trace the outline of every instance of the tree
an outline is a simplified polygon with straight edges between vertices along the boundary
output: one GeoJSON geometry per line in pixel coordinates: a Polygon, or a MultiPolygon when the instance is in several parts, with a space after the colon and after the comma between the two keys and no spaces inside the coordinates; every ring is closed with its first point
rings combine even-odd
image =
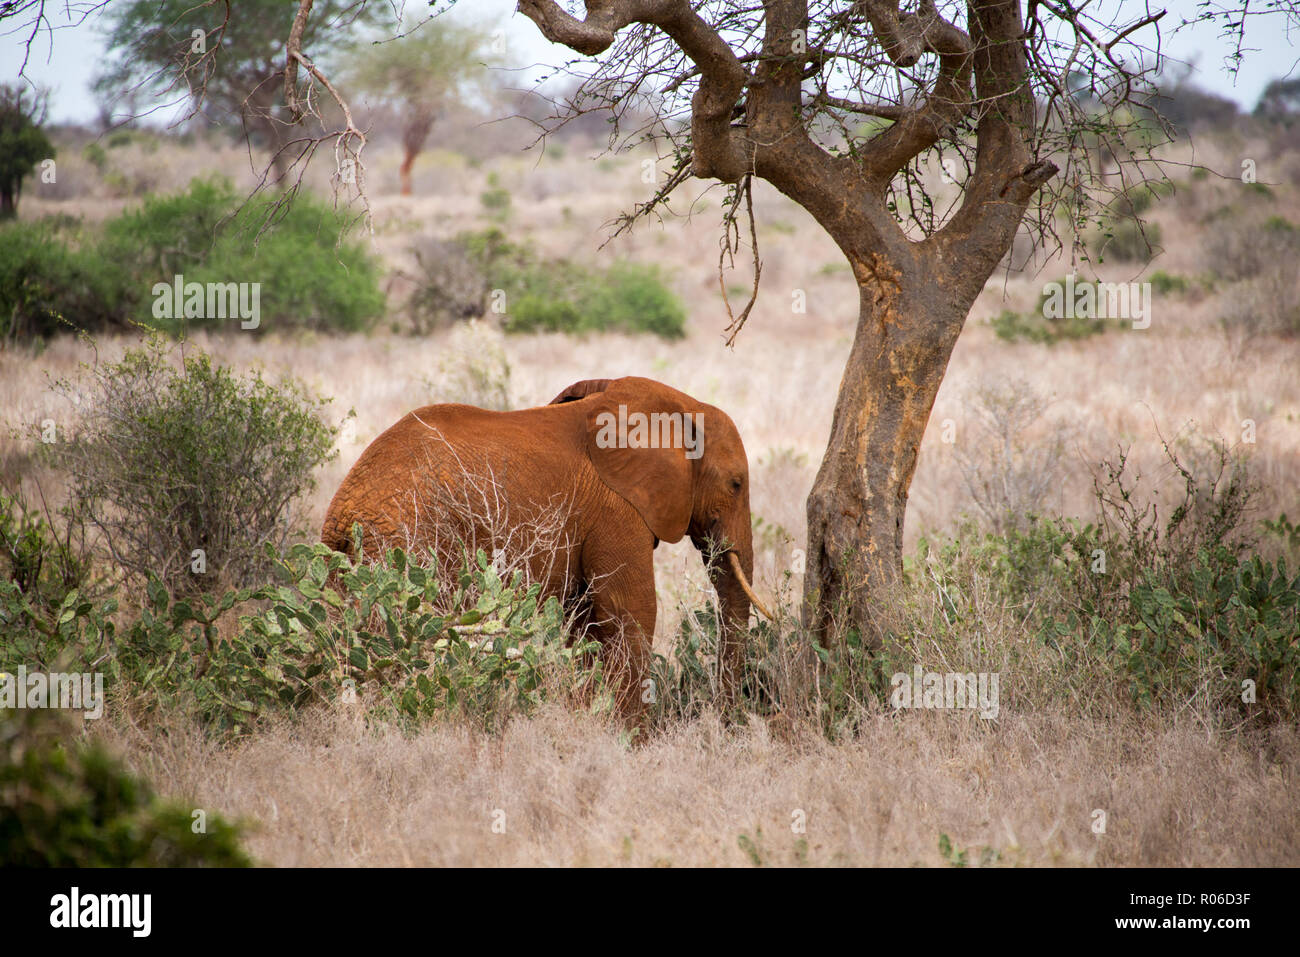
{"type": "MultiPolygon", "coordinates": [[[[1151,151],[1169,136],[1140,106],[1159,67],[1159,12],[1146,9],[1129,19],[1070,3],[1029,0],[1024,17],[1019,0],[917,0],[903,10],[897,0],[587,0],[582,18],[554,0],[520,0],[519,9],[548,39],[580,55],[567,66],[582,79],[569,116],[604,107],[616,122],[642,103],[654,109],[654,122],[622,136],[669,142],[672,165],[654,196],[623,223],[668,203],[674,188],[692,176],[729,186],[723,256],[739,246],[738,214],[749,208],[753,176],[766,180],[813,215],[847,257],[858,286],[859,321],[838,394],[828,448],[807,503],[808,543],[804,598],[805,623],[823,635],[840,621],[870,638],[878,634],[879,601],[901,574],[904,515],[923,434],[956,339],[977,296],[1025,223],[1036,240],[1060,243],[1056,210],[1069,210],[1060,225],[1076,237],[1089,218],[1102,215],[1108,201],[1088,149],[1108,149],[1121,168],[1119,183],[1160,174],[1151,151]],[[957,186],[957,198],[942,212],[933,160],[957,186]]],[[[1181,23],[1215,22],[1242,47],[1246,13],[1227,8],[1199,9],[1181,23]]],[[[754,247],[755,283],[750,300],[725,330],[733,343],[758,295],[759,257],[754,247]]],[[[1269,7],[1293,25],[1300,22],[1294,3],[1269,7]]],[[[313,0],[300,0],[299,19],[309,17],[313,0]]],[[[290,36],[289,67],[298,50],[290,36]]]]}
{"type": "Polygon", "coordinates": [[[40,160],[55,156],[54,147],[41,128],[47,114],[48,94],[21,84],[2,84],[0,88],[0,222],[15,218],[23,180],[40,160]]]}
{"type": "MultiPolygon", "coordinates": [[[[253,144],[271,153],[274,183],[284,184],[289,171],[310,148],[310,142],[291,138],[282,100],[284,64],[284,39],[293,21],[294,8],[278,0],[242,0],[236,5],[216,0],[126,0],[108,7],[107,44],[118,56],[95,82],[97,93],[121,95],[145,91],[188,104],[190,115],[201,112],[216,125],[237,116],[253,144]]],[[[317,5],[315,15],[305,34],[318,56],[328,56],[340,46],[347,30],[374,22],[374,16],[344,0],[325,0],[317,5]]]]}
{"type": "Polygon", "coordinates": [[[1255,108],[1255,115],[1267,120],[1289,122],[1300,113],[1300,79],[1278,79],[1270,82],[1263,91],[1255,108]]]}
{"type": "Polygon", "coordinates": [[[488,92],[487,55],[485,36],[473,28],[435,19],[412,25],[396,39],[356,46],[351,50],[344,76],[348,84],[379,101],[396,107],[401,115],[404,156],[400,169],[402,196],[412,193],[411,172],[415,161],[423,149],[437,117],[451,101],[458,99],[463,102],[488,92]]]}
{"type": "MultiPolygon", "coordinates": [[[[920,443],[952,350],[973,302],[1008,250],[1033,199],[1065,163],[1070,183],[1091,174],[1083,147],[1075,143],[1082,115],[1073,73],[1090,74],[1092,99],[1113,107],[1129,95],[1109,81],[1142,76],[1140,65],[1125,68],[1084,16],[1035,2],[1026,23],[1015,0],[973,0],[966,8],[923,0],[910,12],[893,0],[765,0],[761,4],[644,0],[589,2],[581,20],[550,0],[521,0],[520,9],[547,38],[595,60],[580,93],[618,108],[630,92],[649,87],[662,97],[661,118],[683,118],[668,186],[690,175],[731,185],[732,212],[748,197],[751,176],[763,178],[812,214],[847,257],[859,290],[859,321],[838,395],[828,448],[807,503],[808,539],[804,608],[806,624],[824,635],[837,619],[869,636],[876,634],[876,603],[900,575],[905,510],[920,443]],[[935,212],[935,183],[922,159],[946,155],[960,182],[961,200],[945,217],[935,212]],[[1047,99],[1052,124],[1038,124],[1035,93],[1047,99]]],[[[1125,24],[1121,35],[1131,38],[1159,16],[1125,24]]],[[[733,341],[753,302],[727,328],[733,341]]]]}

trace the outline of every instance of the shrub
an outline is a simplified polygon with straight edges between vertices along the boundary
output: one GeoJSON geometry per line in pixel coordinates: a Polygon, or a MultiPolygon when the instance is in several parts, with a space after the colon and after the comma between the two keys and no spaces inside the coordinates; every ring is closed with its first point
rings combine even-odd
{"type": "Polygon", "coordinates": [[[412,278],[416,286],[404,305],[411,330],[414,335],[424,335],[440,327],[481,316],[487,294],[487,282],[482,270],[471,257],[464,245],[454,241],[425,238],[414,244],[411,250],[418,267],[418,273],[412,278]]]}
{"type": "Polygon", "coordinates": [[[685,335],[685,311],[677,297],[667,288],[658,267],[621,262],[606,269],[592,269],[567,261],[542,261],[530,247],[510,243],[498,229],[460,237],[460,241],[484,274],[489,291],[504,294],[507,332],[571,332],[615,331],[631,333],[650,333],[670,340],[685,335]]]}
{"type": "Polygon", "coordinates": [[[161,710],[190,714],[217,737],[250,731],[272,716],[290,714],[310,705],[358,705],[374,717],[412,724],[453,713],[494,729],[516,714],[530,713],[555,683],[601,690],[601,666],[592,658],[598,645],[584,638],[569,641],[557,599],[540,600],[540,584],[528,585],[521,570],[504,579],[482,551],[464,557],[459,573],[445,579],[398,548],[372,562],[355,564],[324,546],[300,544],[272,563],[281,584],[173,599],[159,579],[150,577],[138,619],[119,629],[112,624],[117,601],[89,602],[72,593],[51,620],[40,614],[11,583],[0,582],[0,619],[29,623],[32,639],[23,639],[19,628],[0,634],[0,669],[54,658],[53,647],[64,670],[102,672],[118,697],[131,696],[138,714],[161,710]],[[33,658],[34,644],[46,650],[46,659],[33,658]],[[240,612],[237,623],[228,621],[232,610],[240,612]]]}
{"type": "Polygon", "coordinates": [[[1104,262],[1107,256],[1124,261],[1144,263],[1150,262],[1161,249],[1162,231],[1158,223],[1143,222],[1135,218],[1121,215],[1104,217],[1097,237],[1093,243],[1093,253],[1099,262],[1104,262]]]}
{"type": "Polygon", "coordinates": [[[1270,335],[1293,336],[1300,335],[1300,279],[1293,265],[1293,260],[1278,260],[1265,265],[1257,275],[1234,284],[1221,300],[1224,310],[1221,316],[1223,326],[1230,329],[1241,329],[1251,335],[1270,335]]]}
{"type": "Polygon", "coordinates": [[[1252,552],[1255,543],[1249,519],[1256,490],[1243,459],[1235,459],[1222,444],[1214,444],[1196,465],[1190,465],[1166,445],[1167,462],[1181,480],[1181,495],[1164,519],[1154,503],[1139,505],[1137,478],[1130,478],[1124,454],[1097,479],[1098,523],[1070,529],[1059,599],[1046,604],[1039,630],[1040,639],[1055,653],[1070,657],[1089,647],[1102,654],[1126,682],[1134,701],[1145,707],[1193,708],[1237,720],[1262,714],[1292,720],[1300,711],[1300,579],[1290,577],[1283,560],[1274,563],[1252,552]],[[1255,683],[1255,699],[1243,694],[1243,681],[1255,683]]]}
{"type": "Polygon", "coordinates": [[[488,175],[488,188],[480,194],[480,201],[485,210],[494,218],[503,220],[509,217],[512,204],[512,197],[508,190],[500,186],[499,178],[494,171],[488,175]]]}
{"type": "MultiPolygon", "coordinates": [[[[1182,485],[1168,513],[1141,501],[1124,455],[1097,477],[1098,516],[1094,522],[1031,517],[995,534],[967,521],[944,541],[923,536],[905,562],[903,579],[876,611],[880,632],[869,640],[841,626],[823,646],[788,616],[750,629],[741,691],[746,707],[763,715],[782,714],[813,723],[833,740],[852,733],[867,714],[890,707],[891,676],[920,665],[927,671],[1001,674],[1000,706],[1030,710],[1060,704],[1103,719],[1125,710],[1195,713],[1206,723],[1239,728],[1244,722],[1293,721],[1300,715],[1300,577],[1285,564],[1254,553],[1248,518],[1253,487],[1244,466],[1218,444],[1204,454],[1168,448],[1168,462],[1182,485]]],[[[690,717],[715,702],[716,611],[708,607],[690,611],[683,621],[671,659],[656,658],[653,676],[661,697],[661,715],[690,717]]]]}
{"type": "Polygon", "coordinates": [[[1110,320],[1077,316],[1057,319],[1045,317],[1041,312],[1025,314],[1004,310],[989,321],[998,338],[1009,342],[1026,341],[1050,346],[1062,341],[1076,341],[1102,333],[1114,325],[1110,320]]]}
{"type": "Polygon", "coordinates": [[[1007,532],[1034,515],[1041,514],[1047,495],[1057,482],[1065,447],[1065,437],[1059,427],[1048,442],[1030,442],[1025,435],[1042,417],[1050,403],[1023,381],[1014,381],[1004,385],[987,383],[979,388],[969,405],[974,413],[975,422],[954,446],[954,456],[971,500],[994,532],[1007,532]]]}
{"type": "MultiPolygon", "coordinates": [[[[651,712],[654,721],[662,725],[669,722],[696,718],[717,703],[717,685],[718,613],[715,605],[688,610],[680,622],[671,657],[654,653],[649,674],[655,690],[655,699],[651,712]]],[[[803,637],[788,629],[761,621],[749,631],[745,643],[738,689],[740,702],[745,710],[766,716],[797,709],[808,684],[795,678],[796,672],[808,676],[816,670],[816,660],[803,637]]]]}
{"type": "Polygon", "coordinates": [[[108,158],[104,147],[96,141],[91,141],[82,149],[82,156],[99,174],[103,175],[108,165],[108,158]]]}
{"type": "Polygon", "coordinates": [[[202,353],[189,353],[176,368],[160,341],[155,338],[117,362],[88,369],[88,382],[59,381],[55,390],[78,405],[82,417],[69,440],[43,447],[70,479],[70,508],[74,517],[100,532],[114,564],[141,579],[154,574],[176,589],[193,590],[207,573],[238,584],[259,580],[267,570],[262,547],[269,542],[281,547],[295,529],[297,499],[314,488],[313,469],[333,458],[332,445],[339,430],[322,422],[324,401],[291,380],[273,386],[256,373],[240,377],[202,353]]]}
{"type": "MultiPolygon", "coordinates": [[[[1045,283],[1034,311],[1025,315],[1006,309],[989,321],[996,335],[1005,342],[1028,341],[1051,346],[1062,341],[1076,341],[1100,334],[1111,328],[1123,328],[1123,321],[1113,317],[1101,318],[1094,316],[1075,315],[1049,316],[1047,306],[1051,293],[1049,287],[1053,285],[1066,289],[1066,280],[1062,279],[1053,283],[1045,283]]],[[[1076,293],[1083,287],[1092,286],[1094,304],[1102,299],[1095,281],[1076,279],[1072,285],[1076,293]]]]}
{"type": "MultiPolygon", "coordinates": [[[[60,608],[68,594],[76,589],[92,590],[96,587],[83,528],[66,521],[58,533],[47,518],[29,507],[21,497],[0,492],[0,579],[7,580],[39,607],[47,610],[60,608]]],[[[6,621],[0,621],[0,630],[6,626],[6,621]]]]}
{"type": "Polygon", "coordinates": [[[75,249],[60,239],[52,225],[42,222],[34,224],[8,224],[0,227],[0,337],[12,341],[43,339],[62,331],[82,330],[92,331],[125,325],[136,307],[141,290],[118,269],[92,251],[75,249]]]}
{"type": "Polygon", "coordinates": [[[665,339],[679,339],[685,335],[685,311],[679,300],[667,287],[658,266],[625,262],[617,262],[604,271],[590,276],[586,290],[579,307],[583,314],[582,328],[649,333],[665,339]]]}
{"type": "MultiPolygon", "coordinates": [[[[258,283],[258,331],[274,327],[308,327],[326,330],[355,331],[367,328],[384,309],[377,262],[358,244],[338,241],[346,218],[310,195],[298,194],[289,205],[277,206],[275,200],[255,199],[242,204],[227,180],[195,180],[185,192],[148,198],[141,207],[106,222],[99,237],[88,237],[74,249],[48,229],[0,228],[0,331],[10,338],[44,338],[64,329],[92,330],[129,322],[175,334],[194,323],[209,323],[213,319],[155,316],[154,286],[182,275],[186,283],[258,283]]],[[[238,323],[211,324],[215,328],[239,328],[238,323]]]]}
{"type": "Polygon", "coordinates": [[[504,410],[510,409],[510,386],[511,370],[504,348],[504,338],[501,332],[479,320],[469,320],[453,332],[438,358],[436,376],[425,381],[435,401],[463,403],[487,409],[504,410]]]}
{"type": "MultiPolygon", "coordinates": [[[[567,644],[558,600],[539,601],[540,584],[526,585],[522,571],[503,581],[482,550],[467,557],[452,589],[430,567],[414,563],[402,549],[391,550],[380,561],[356,565],[322,545],[298,545],[276,567],[285,584],[255,594],[271,603],[263,612],[242,618],[237,635],[216,645],[212,665],[195,695],[219,726],[245,727],[272,711],[374,690],[369,703],[375,713],[415,722],[454,712],[488,728],[499,727],[512,713],[528,713],[545,696],[544,679],[555,669],[576,680],[596,646],[588,640],[567,644]]],[[[144,657],[153,658],[159,649],[149,648],[144,657]]]]}
{"type": "Polygon", "coordinates": [[[1159,224],[1143,221],[1141,217],[1148,212],[1157,200],[1168,194],[1170,188],[1157,185],[1139,186],[1113,196],[1099,216],[1089,245],[1098,262],[1104,262],[1107,256],[1130,262],[1149,262],[1161,248],[1162,231],[1159,224]]]}
{"type": "Polygon", "coordinates": [[[1191,291],[1191,284],[1185,277],[1168,273],[1162,270],[1156,270],[1148,278],[1155,293],[1161,295],[1183,295],[1191,291]]]}
{"type": "Polygon", "coordinates": [[[0,859],[9,867],[247,867],[251,863],[240,846],[241,829],[215,813],[206,815],[203,829],[196,833],[191,809],[174,802],[158,800],[147,782],[134,775],[97,744],[72,741],[56,715],[46,710],[0,710],[0,859]]]}
{"type": "Polygon", "coordinates": [[[1229,209],[1213,223],[1202,246],[1205,268],[1215,278],[1232,282],[1258,277],[1278,263],[1290,263],[1300,251],[1300,233],[1293,224],[1279,216],[1265,216],[1258,211],[1245,213],[1235,209],[1229,209]]]}
{"type": "Polygon", "coordinates": [[[572,332],[611,331],[654,334],[667,339],[681,338],[685,333],[685,311],[675,295],[666,288],[657,267],[630,263],[618,263],[603,271],[594,271],[572,264],[539,266],[519,271],[504,281],[508,304],[506,326],[507,332],[572,332]]]}
{"type": "MultiPolygon", "coordinates": [[[[138,209],[126,211],[105,223],[100,249],[101,256],[119,265],[148,289],[157,281],[170,282],[175,274],[193,273],[211,257],[219,230],[228,220],[238,201],[229,181],[219,179],[195,179],[186,191],[170,195],[148,197],[138,209]]],[[[151,312],[145,309],[137,318],[153,322],[151,312]]]]}
{"type": "Polygon", "coordinates": [[[200,282],[260,282],[261,328],[304,327],[333,331],[350,332],[366,329],[383,311],[386,303],[379,287],[380,267],[359,243],[341,241],[339,237],[349,224],[345,216],[312,196],[299,193],[287,208],[274,209],[274,200],[263,199],[250,202],[238,210],[219,234],[209,257],[191,278],[200,282]]]}

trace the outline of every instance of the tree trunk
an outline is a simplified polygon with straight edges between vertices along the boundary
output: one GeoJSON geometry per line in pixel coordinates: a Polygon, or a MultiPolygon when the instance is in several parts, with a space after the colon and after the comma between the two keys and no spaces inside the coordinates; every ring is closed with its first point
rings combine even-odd
{"type": "Polygon", "coordinates": [[[953,348],[970,305],[945,298],[942,285],[931,281],[915,283],[920,289],[874,280],[860,286],[860,315],[855,339],[838,395],[828,448],[807,502],[808,549],[804,589],[804,621],[824,644],[852,628],[874,644],[886,623],[881,617],[901,573],[906,506],[924,432],[953,348]]]}
{"type": "Polygon", "coordinates": [[[404,158],[399,170],[401,187],[400,189],[401,195],[406,196],[412,195],[412,171],[413,165],[420,151],[407,147],[404,152],[404,158]]]}
{"type": "Polygon", "coordinates": [[[16,218],[17,188],[8,182],[0,186],[0,222],[16,218]]]}
{"type": "Polygon", "coordinates": [[[409,106],[404,124],[402,140],[404,151],[404,159],[400,167],[401,195],[412,195],[412,179],[411,175],[414,162],[422,151],[430,133],[436,116],[436,108],[432,105],[421,101],[409,106]]]}

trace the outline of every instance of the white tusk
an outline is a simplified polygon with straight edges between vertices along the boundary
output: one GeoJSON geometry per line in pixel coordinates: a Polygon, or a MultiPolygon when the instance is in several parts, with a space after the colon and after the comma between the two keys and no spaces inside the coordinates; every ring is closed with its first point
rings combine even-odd
{"type": "Polygon", "coordinates": [[[743,571],[737,553],[730,550],[727,554],[731,567],[747,597],[759,612],[770,621],[775,622],[775,617],[757,597],[754,593],[743,571]]]}

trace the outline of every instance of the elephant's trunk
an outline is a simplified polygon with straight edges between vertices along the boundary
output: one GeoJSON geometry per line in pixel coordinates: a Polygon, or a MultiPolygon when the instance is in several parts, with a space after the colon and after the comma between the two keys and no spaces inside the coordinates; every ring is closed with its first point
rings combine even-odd
{"type": "Polygon", "coordinates": [[[724,560],[720,555],[710,569],[710,577],[719,598],[718,644],[719,690],[724,709],[734,706],[744,653],[744,642],[748,634],[751,601],[762,610],[761,606],[753,596],[749,583],[753,566],[752,541],[747,527],[736,536],[737,540],[727,552],[724,560]]]}

